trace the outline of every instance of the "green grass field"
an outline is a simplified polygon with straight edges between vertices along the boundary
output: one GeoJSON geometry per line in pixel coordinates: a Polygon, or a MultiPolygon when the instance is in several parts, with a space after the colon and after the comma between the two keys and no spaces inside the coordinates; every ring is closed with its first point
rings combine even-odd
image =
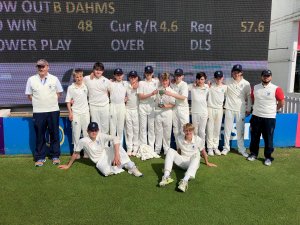
{"type": "MultiPolygon", "coordinates": [[[[198,171],[196,179],[189,182],[189,189],[185,194],[176,190],[178,181],[183,177],[184,171],[175,167],[171,175],[177,181],[163,188],[157,186],[162,174],[164,159],[156,159],[145,161],[134,159],[140,169],[144,174],[144,178],[136,178],[126,172],[110,177],[101,176],[90,161],[82,159],[78,161],[68,171],[60,170],[48,160],[42,168],[35,168],[31,157],[0,157],[0,225],[23,225],[27,224],[34,225],[100,224],[111,224],[115,225],[126,224],[130,225],[139,224],[172,225],[176,224],[233,225],[300,225],[300,149],[277,149],[274,154],[275,160],[271,167],[264,166],[262,159],[251,162],[239,155],[230,152],[229,156],[210,157],[210,161],[217,164],[218,168],[209,168],[202,163],[198,171]]],[[[66,163],[69,157],[64,155],[61,162],[66,163]]]]}

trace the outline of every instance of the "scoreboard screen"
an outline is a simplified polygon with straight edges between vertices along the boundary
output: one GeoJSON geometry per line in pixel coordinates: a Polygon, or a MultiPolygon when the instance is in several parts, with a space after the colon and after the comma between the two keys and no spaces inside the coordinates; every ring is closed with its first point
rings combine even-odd
{"type": "Polygon", "coordinates": [[[188,0],[184,1],[180,0],[148,1],[141,0],[111,1],[26,1],[0,1],[0,80],[5,86],[1,91],[0,105],[29,104],[24,93],[27,78],[35,72],[35,62],[42,57],[50,63],[50,73],[56,75],[67,86],[71,81],[68,76],[75,67],[80,67],[86,70],[90,70],[94,62],[99,61],[103,62],[107,70],[107,76],[111,75],[110,71],[117,67],[122,67],[125,72],[136,69],[142,77],[143,67],[150,64],[155,68],[155,73],[172,72],[178,67],[182,67],[191,80],[195,73],[201,71],[207,72],[210,78],[214,70],[220,69],[227,73],[234,63],[240,63],[249,71],[264,69],[267,65],[269,33],[270,28],[271,0],[262,1],[256,0],[230,0],[222,1],[188,0]]]}

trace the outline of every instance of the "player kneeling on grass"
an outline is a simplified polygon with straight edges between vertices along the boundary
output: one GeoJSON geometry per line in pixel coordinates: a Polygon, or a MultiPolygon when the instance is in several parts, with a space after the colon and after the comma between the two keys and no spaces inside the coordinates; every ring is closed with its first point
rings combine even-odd
{"type": "Polygon", "coordinates": [[[99,128],[97,122],[91,122],[88,126],[88,137],[81,138],[74,152],[69,161],[67,165],[61,165],[57,168],[64,169],[69,169],[75,160],[82,149],[86,152],[91,160],[96,164],[96,168],[105,176],[113,175],[120,173],[124,171],[122,168],[128,169],[128,173],[138,177],[144,176],[137,168],[134,163],[130,159],[125,151],[120,145],[120,141],[118,137],[114,137],[110,135],[104,134],[99,132],[99,128]],[[113,142],[111,147],[106,147],[106,142],[113,142]]]}
{"type": "Polygon", "coordinates": [[[160,183],[159,182],[159,186],[165,186],[174,181],[170,176],[173,164],[174,162],[178,166],[183,169],[187,169],[184,178],[179,182],[178,189],[183,192],[187,191],[188,186],[188,182],[190,178],[195,178],[195,175],[200,165],[200,158],[201,160],[200,152],[204,159],[207,166],[212,167],[216,167],[216,165],[208,162],[208,158],[205,149],[205,142],[198,136],[194,135],[194,126],[190,123],[188,123],[183,126],[183,130],[185,135],[180,135],[178,138],[178,144],[177,148],[180,151],[176,151],[170,148],[166,155],[164,169],[164,174],[160,183]]]}

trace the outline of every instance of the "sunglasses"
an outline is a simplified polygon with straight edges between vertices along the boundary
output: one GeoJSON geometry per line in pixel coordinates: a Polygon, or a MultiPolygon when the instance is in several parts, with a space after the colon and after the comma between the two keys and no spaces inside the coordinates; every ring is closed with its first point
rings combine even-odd
{"type": "Polygon", "coordinates": [[[37,65],[36,67],[40,69],[41,68],[45,68],[45,65],[37,65]]]}

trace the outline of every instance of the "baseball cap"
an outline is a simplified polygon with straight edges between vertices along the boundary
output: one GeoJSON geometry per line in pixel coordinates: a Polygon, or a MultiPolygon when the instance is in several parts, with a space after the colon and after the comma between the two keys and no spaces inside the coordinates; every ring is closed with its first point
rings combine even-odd
{"type": "Polygon", "coordinates": [[[214,78],[222,78],[223,76],[223,72],[221,71],[215,71],[214,76],[214,78]]]}
{"type": "Polygon", "coordinates": [[[176,76],[180,76],[183,75],[183,70],[179,68],[177,69],[176,69],[174,73],[176,76]]]}
{"type": "Polygon", "coordinates": [[[151,66],[146,66],[145,69],[145,73],[153,73],[153,67],[151,66]]]}
{"type": "Polygon", "coordinates": [[[118,68],[114,70],[114,75],[119,74],[123,74],[123,72],[121,68],[118,68]]]}
{"type": "Polygon", "coordinates": [[[36,64],[36,66],[44,66],[48,65],[48,62],[44,59],[39,59],[36,64]]]}
{"type": "Polygon", "coordinates": [[[137,77],[138,76],[137,71],[131,71],[128,73],[128,77],[137,77]]]}
{"type": "Polygon", "coordinates": [[[88,131],[98,131],[99,129],[98,124],[96,122],[93,122],[89,123],[88,127],[88,131]]]}
{"type": "Polygon", "coordinates": [[[242,66],[243,65],[237,64],[233,66],[231,72],[237,71],[242,72],[243,71],[242,66]]]}
{"type": "Polygon", "coordinates": [[[269,70],[263,70],[261,74],[261,76],[272,76],[272,72],[269,70]]]}

